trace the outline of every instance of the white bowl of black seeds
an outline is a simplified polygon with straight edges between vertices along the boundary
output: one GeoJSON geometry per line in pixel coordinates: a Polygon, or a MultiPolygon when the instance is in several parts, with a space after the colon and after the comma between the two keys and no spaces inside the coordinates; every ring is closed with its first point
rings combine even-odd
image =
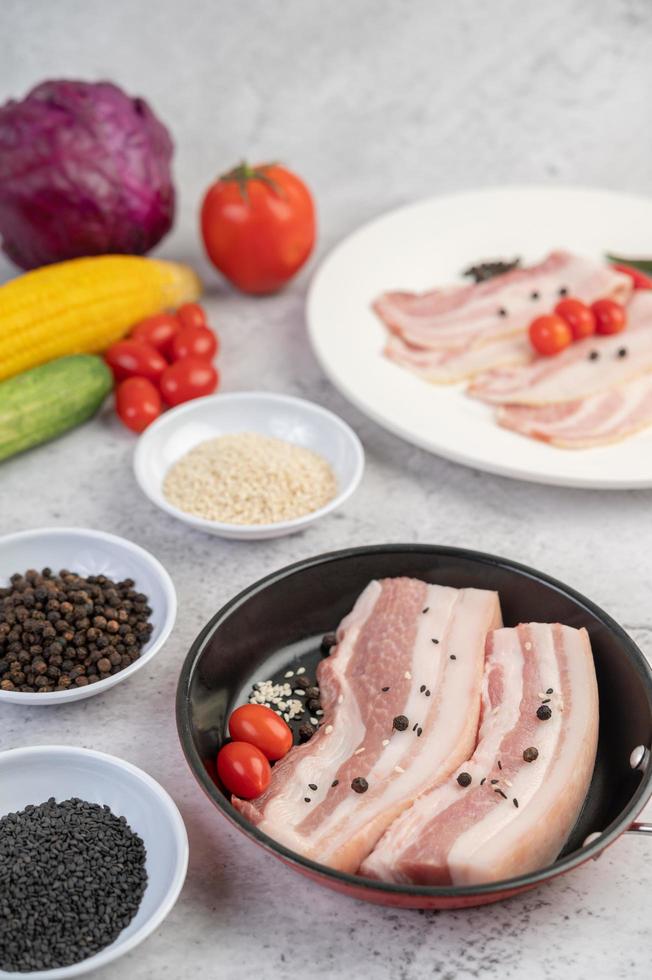
{"type": "Polygon", "coordinates": [[[108,690],[146,665],[163,646],[173,629],[177,606],[176,593],[171,578],[160,562],[144,549],[126,539],[100,531],[81,528],[47,528],[10,534],[0,538],[0,700],[23,704],[48,705],[77,700],[108,690]]]}
{"type": "Polygon", "coordinates": [[[102,967],[137,946],[162,922],[175,903],[187,874],[188,839],[181,815],[168,793],[146,773],[124,761],[99,752],[67,746],[37,746],[0,752],[0,977],[64,979],[102,967]]]}

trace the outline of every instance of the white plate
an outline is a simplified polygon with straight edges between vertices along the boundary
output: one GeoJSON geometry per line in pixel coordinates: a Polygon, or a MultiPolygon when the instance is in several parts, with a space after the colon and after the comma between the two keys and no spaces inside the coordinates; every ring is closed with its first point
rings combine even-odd
{"type": "Polygon", "coordinates": [[[434,387],[381,356],[386,331],[369,306],[377,295],[388,289],[424,290],[459,278],[461,271],[480,259],[521,255],[526,263],[540,259],[553,248],[563,248],[600,259],[607,252],[629,255],[652,255],[652,200],[605,191],[575,188],[519,187],[479,191],[431,199],[386,214],[352,234],[326,258],[312,281],[307,306],[309,332],[316,355],[329,378],[358,408],[390,431],[423,448],[468,465],[491,472],[537,482],[588,488],[635,488],[652,486],[652,428],[609,447],[580,450],[563,450],[500,428],[493,420],[492,409],[464,394],[464,385],[434,387]]]}
{"type": "Polygon", "coordinates": [[[108,805],[115,815],[125,817],[132,830],[142,838],[146,848],[147,887],[137,913],[115,941],[92,957],[68,967],[21,973],[0,971],[0,978],[13,978],[59,980],[80,975],[110,963],[142,942],[164,919],[175,904],[186,875],[188,860],[188,838],[181,815],[168,793],[148,774],[121,759],[99,752],[68,746],[37,746],[0,752],[0,816],[23,809],[30,804],[40,804],[53,796],[60,802],[75,796],[91,803],[108,805]]]}
{"type": "Polygon", "coordinates": [[[135,581],[137,590],[147,595],[152,612],[150,619],[154,629],[139,658],[126,668],[94,684],[41,694],[0,690],[0,700],[22,705],[45,706],[79,700],[102,693],[128,678],[147,664],[160,650],[170,635],[176,618],[177,600],[174,585],[166,570],[153,555],[127,539],[100,531],[82,528],[43,528],[10,534],[0,538],[0,586],[7,586],[12,574],[33,568],[39,571],[48,566],[57,573],[64,568],[86,576],[103,574],[115,580],[131,578],[135,581]]]}
{"type": "Polygon", "coordinates": [[[353,494],[360,482],[364,466],[364,453],[359,439],[350,427],[335,414],[307,400],[265,392],[241,392],[211,396],[194,400],[165,413],[145,431],[138,441],[134,457],[134,472],[141,489],[155,505],[174,517],[199,529],[227,538],[255,540],[275,537],[300,531],[340,506],[353,494]],[[170,503],[163,494],[164,478],[171,465],[197,444],[220,435],[235,432],[254,432],[291,442],[309,449],[325,458],[331,466],[337,480],[338,493],[327,505],[304,516],[292,520],[265,525],[235,525],[205,519],[185,512],[170,503]]]}

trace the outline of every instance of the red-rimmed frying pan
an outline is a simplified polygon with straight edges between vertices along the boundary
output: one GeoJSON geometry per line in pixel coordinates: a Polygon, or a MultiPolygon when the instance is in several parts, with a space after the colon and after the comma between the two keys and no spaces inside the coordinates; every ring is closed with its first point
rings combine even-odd
{"type": "Polygon", "coordinates": [[[652,767],[648,766],[652,733],[652,671],[637,645],[609,615],[572,589],[526,566],[479,552],[427,545],[385,545],[345,550],[305,560],[258,581],[223,607],[210,621],[193,644],[182,669],[177,692],[177,722],[184,753],[200,785],[223,814],[249,838],[298,871],[331,888],[371,902],[402,907],[447,909],[487,904],[522,892],[594,858],[624,832],[652,833],[652,826],[635,821],[652,794],[652,767]],[[407,575],[437,584],[498,590],[506,626],[526,622],[559,622],[590,631],[600,695],[600,735],[595,769],[586,802],[563,852],[554,864],[533,873],[493,884],[463,887],[442,887],[386,884],[335,871],[297,855],[259,831],[234,809],[215,778],[214,758],[225,737],[229,713],[247,696],[255,680],[282,677],[289,664],[304,664],[308,676],[314,676],[322,636],[335,628],[371,579],[407,575]]]}

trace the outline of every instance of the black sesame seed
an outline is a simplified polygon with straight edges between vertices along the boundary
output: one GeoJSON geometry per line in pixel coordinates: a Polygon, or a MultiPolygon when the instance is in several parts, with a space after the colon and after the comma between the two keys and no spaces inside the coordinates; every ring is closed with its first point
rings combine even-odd
{"type": "Polygon", "coordinates": [[[339,780],[337,779],[336,779],[331,783],[331,787],[333,788],[335,787],[339,784],[339,780]]]}
{"type": "Polygon", "coordinates": [[[538,300],[540,297],[540,293],[537,291],[532,291],[530,295],[531,300],[538,300]]]}
{"type": "Polygon", "coordinates": [[[569,291],[567,287],[563,286],[559,288],[558,292],[559,296],[563,297],[567,296],[569,291]]]}
{"type": "Polygon", "coordinates": [[[546,691],[546,695],[547,693],[548,695],[553,693],[553,689],[552,688],[548,688],[546,691]]]}
{"type": "Polygon", "coordinates": [[[305,797],[304,800],[304,802],[309,803],[311,802],[311,798],[309,797],[305,797]]]}
{"type": "Polygon", "coordinates": [[[599,357],[599,352],[595,350],[592,350],[589,354],[589,359],[592,360],[597,360],[599,357]]]}
{"type": "Polygon", "coordinates": [[[498,760],[497,763],[498,769],[501,770],[502,770],[502,764],[500,760],[498,760]]]}
{"type": "Polygon", "coordinates": [[[548,720],[552,717],[552,712],[549,706],[544,704],[539,707],[536,712],[537,716],[540,720],[548,720]]]}
{"type": "Polygon", "coordinates": [[[622,347],[618,349],[617,354],[618,358],[623,358],[627,356],[628,351],[626,347],[622,347]]]}
{"type": "Polygon", "coordinates": [[[425,607],[422,611],[423,614],[425,614],[429,611],[429,607],[425,607]]]}
{"type": "Polygon", "coordinates": [[[438,644],[439,643],[439,639],[435,638],[432,638],[431,642],[434,644],[438,644]]]}
{"type": "Polygon", "coordinates": [[[524,750],[523,754],[523,758],[525,762],[531,763],[537,759],[539,754],[538,751],[535,747],[529,747],[524,750]]]}
{"type": "Polygon", "coordinates": [[[427,689],[426,688],[425,695],[426,697],[430,697],[431,695],[431,691],[427,689]]]}
{"type": "Polygon", "coordinates": [[[493,779],[489,781],[492,783],[490,784],[494,785],[498,783],[500,781],[497,779],[493,779]]]}
{"type": "Polygon", "coordinates": [[[420,688],[420,693],[424,693],[426,689],[426,687],[425,685],[421,685],[420,688]]]}
{"type": "Polygon", "coordinates": [[[380,690],[384,693],[388,692],[390,689],[389,685],[384,687],[380,690]]]}
{"type": "Polygon", "coordinates": [[[497,312],[498,316],[502,317],[506,317],[507,315],[507,311],[504,307],[500,307],[497,312]]]}
{"type": "Polygon", "coordinates": [[[417,729],[418,725],[418,723],[415,723],[412,730],[414,733],[417,729]]]}
{"type": "Polygon", "coordinates": [[[457,660],[456,655],[452,654],[451,654],[449,659],[452,660],[457,660]]]}
{"type": "Polygon", "coordinates": [[[549,704],[551,699],[549,698],[547,698],[542,701],[542,704],[549,704]]]}
{"type": "Polygon", "coordinates": [[[309,789],[311,789],[313,791],[317,791],[318,787],[316,784],[312,783],[309,784],[309,789]]]}
{"type": "Polygon", "coordinates": [[[352,780],[351,787],[355,792],[360,794],[366,792],[368,788],[368,783],[364,777],[357,777],[352,780]]]}
{"type": "Polygon", "coordinates": [[[472,780],[472,776],[467,772],[462,772],[458,774],[457,779],[458,784],[463,787],[467,787],[471,784],[472,780]]]}
{"type": "Polygon", "coordinates": [[[393,720],[393,728],[398,731],[404,731],[408,729],[409,723],[408,718],[404,715],[398,715],[393,720]]]}
{"type": "Polygon", "coordinates": [[[420,727],[418,727],[417,732],[417,737],[421,737],[422,733],[422,728],[420,727]]]}
{"type": "Polygon", "coordinates": [[[486,777],[483,777],[480,782],[480,786],[482,786],[486,781],[486,777]]]}
{"type": "Polygon", "coordinates": [[[500,795],[502,798],[507,799],[507,798],[506,794],[500,789],[498,788],[493,790],[495,793],[500,795]]]}
{"type": "Polygon", "coordinates": [[[517,809],[519,806],[519,804],[517,798],[513,798],[513,804],[517,809]]]}

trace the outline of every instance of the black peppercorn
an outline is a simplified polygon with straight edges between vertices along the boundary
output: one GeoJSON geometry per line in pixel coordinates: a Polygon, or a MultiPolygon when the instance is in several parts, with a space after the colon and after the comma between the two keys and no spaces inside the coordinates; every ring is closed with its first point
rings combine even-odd
{"type": "Polygon", "coordinates": [[[550,708],[547,704],[543,704],[536,710],[537,717],[541,720],[548,720],[552,717],[552,712],[550,708]]]}
{"type": "Polygon", "coordinates": [[[406,731],[409,725],[409,722],[407,717],[403,715],[398,715],[393,720],[393,728],[398,731],[406,731]]]}

